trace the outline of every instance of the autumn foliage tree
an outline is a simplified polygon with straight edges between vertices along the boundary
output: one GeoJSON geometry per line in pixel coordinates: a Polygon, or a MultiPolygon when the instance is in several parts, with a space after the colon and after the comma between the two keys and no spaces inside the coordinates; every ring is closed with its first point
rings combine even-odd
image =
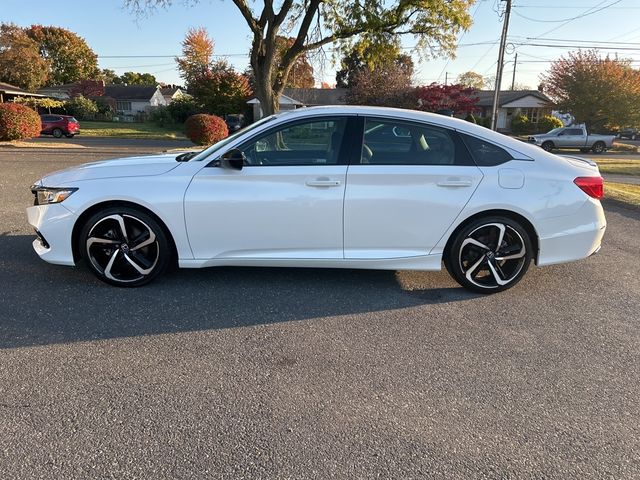
{"type": "Polygon", "coordinates": [[[542,77],[546,92],[554,101],[559,109],[572,114],[578,123],[586,123],[589,128],[628,126],[640,124],[640,71],[631,67],[630,61],[601,57],[596,50],[572,52],[551,64],[550,70],[542,77]]]}
{"type": "Polygon", "coordinates": [[[477,105],[479,99],[475,94],[475,90],[460,84],[452,85],[444,85],[433,83],[429,85],[415,88],[416,104],[416,108],[423,111],[434,112],[441,110],[451,110],[456,114],[467,114],[478,110],[477,105]]]}
{"type": "Polygon", "coordinates": [[[50,65],[48,84],[62,84],[74,82],[79,80],[96,78],[99,74],[97,56],[82,37],[64,28],[52,26],[33,25],[25,30],[28,37],[37,43],[41,57],[48,61],[50,65]]]}
{"type": "Polygon", "coordinates": [[[484,89],[485,84],[485,80],[483,76],[475,72],[471,71],[468,71],[461,74],[457,78],[457,83],[466,87],[472,88],[478,90],[484,89]]]}
{"type": "MultiPolygon", "coordinates": [[[[277,3],[270,0],[251,2],[244,0],[232,0],[250,31],[251,41],[250,64],[255,76],[255,93],[265,114],[270,114],[279,109],[279,97],[287,84],[292,68],[299,57],[329,44],[336,44],[337,48],[348,47],[350,41],[356,38],[365,38],[373,44],[385,44],[401,35],[412,35],[420,49],[427,55],[443,55],[455,53],[457,34],[471,25],[471,17],[467,11],[475,0],[366,0],[285,0],[277,3]],[[295,40],[286,47],[281,60],[277,54],[277,37],[285,32],[295,40]]],[[[166,7],[172,4],[172,0],[124,0],[127,5],[136,12],[146,12],[151,8],[159,6],[166,7]]]]}
{"type": "Polygon", "coordinates": [[[39,136],[42,126],[40,116],[32,109],[24,105],[16,103],[4,103],[0,105],[0,141],[22,140],[39,136]]]}
{"type": "Polygon", "coordinates": [[[30,91],[34,91],[44,85],[49,77],[50,65],[49,61],[41,57],[38,43],[29,37],[23,29],[14,24],[0,24],[0,81],[5,82],[30,91]]]}

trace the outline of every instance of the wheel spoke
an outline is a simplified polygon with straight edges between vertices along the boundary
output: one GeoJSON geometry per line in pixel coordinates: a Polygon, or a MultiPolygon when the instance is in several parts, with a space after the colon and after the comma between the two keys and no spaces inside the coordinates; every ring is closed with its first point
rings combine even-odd
{"type": "Polygon", "coordinates": [[[143,268],[131,258],[131,256],[125,253],[124,257],[133,268],[137,270],[141,275],[145,275],[149,274],[152,270],[153,269],[153,265],[149,268],[143,268]]]}
{"type": "Polygon", "coordinates": [[[492,250],[486,245],[473,238],[470,237],[465,239],[462,243],[460,248],[462,249],[467,245],[474,245],[488,251],[492,250]]]}
{"type": "Polygon", "coordinates": [[[86,243],[87,248],[89,248],[94,244],[119,244],[120,242],[116,240],[109,239],[96,237],[89,237],[87,240],[87,245],[86,243]]]}
{"type": "Polygon", "coordinates": [[[497,256],[495,258],[496,261],[500,261],[516,259],[524,257],[526,254],[526,250],[524,246],[525,245],[523,245],[518,253],[512,254],[511,255],[497,256]]]}
{"type": "Polygon", "coordinates": [[[153,232],[149,230],[148,232],[149,238],[139,243],[137,243],[139,240],[143,235],[138,236],[136,239],[132,241],[132,245],[133,245],[130,249],[131,251],[135,251],[153,243],[156,241],[156,237],[154,233],[153,232]]]}
{"type": "Polygon", "coordinates": [[[473,282],[473,274],[478,268],[481,264],[486,258],[486,255],[482,255],[466,272],[465,275],[468,280],[473,282]]]}
{"type": "Polygon", "coordinates": [[[505,285],[510,281],[506,280],[503,280],[498,271],[499,268],[493,259],[489,259],[488,263],[489,269],[491,272],[497,284],[501,286],[505,285]]]}
{"type": "Polygon", "coordinates": [[[120,250],[115,250],[111,256],[107,265],[104,271],[104,275],[108,278],[115,281],[116,280],[111,273],[112,268],[115,261],[117,257],[120,252],[120,250]]]}
{"type": "Polygon", "coordinates": [[[114,220],[118,223],[120,230],[121,234],[121,238],[126,242],[128,242],[129,241],[123,216],[118,214],[114,214],[108,216],[103,219],[103,221],[109,219],[114,220]]]}
{"type": "Polygon", "coordinates": [[[495,252],[496,251],[497,252],[500,248],[504,239],[504,237],[506,229],[505,225],[497,223],[493,224],[491,224],[498,228],[500,233],[499,234],[495,252]]]}

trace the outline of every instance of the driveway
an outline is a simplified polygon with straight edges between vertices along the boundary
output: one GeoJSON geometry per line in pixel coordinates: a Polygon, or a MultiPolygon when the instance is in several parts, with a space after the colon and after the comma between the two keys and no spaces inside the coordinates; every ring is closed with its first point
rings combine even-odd
{"type": "Polygon", "coordinates": [[[88,478],[552,478],[556,479],[633,478],[640,476],[640,293],[640,211],[605,203],[609,225],[601,253],[579,263],[531,269],[523,281],[512,290],[493,296],[478,296],[460,289],[443,273],[295,269],[223,268],[174,272],[141,289],[119,289],[100,283],[83,270],[49,265],[39,260],[30,245],[33,238],[23,211],[31,201],[28,185],[45,173],[87,160],[86,153],[0,151],[0,218],[0,462],[3,478],[83,479],[88,478]]]}

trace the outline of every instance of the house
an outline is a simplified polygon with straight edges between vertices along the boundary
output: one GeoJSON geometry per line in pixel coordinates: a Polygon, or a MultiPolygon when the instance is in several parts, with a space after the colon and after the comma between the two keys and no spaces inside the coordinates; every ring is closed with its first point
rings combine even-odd
{"type": "Polygon", "coordinates": [[[162,87],[161,86],[160,91],[165,100],[167,106],[175,100],[179,98],[189,95],[179,87],[174,85],[162,87]]]}
{"type": "MultiPolygon", "coordinates": [[[[500,91],[497,124],[497,130],[507,132],[511,131],[511,123],[512,119],[519,115],[525,115],[532,124],[536,124],[543,116],[551,114],[553,103],[542,91],[536,90],[530,90],[512,91],[500,91]]],[[[493,102],[494,90],[480,90],[475,93],[479,98],[477,105],[480,110],[478,117],[482,118],[491,117],[493,102]]]]}
{"type": "Polygon", "coordinates": [[[28,91],[7,83],[0,83],[0,103],[11,101],[17,97],[32,97],[41,98],[45,96],[41,94],[28,92],[28,91]]]}
{"type": "MultiPolygon", "coordinates": [[[[334,105],[343,105],[347,102],[344,100],[346,89],[340,88],[328,89],[316,88],[285,88],[283,94],[280,95],[279,102],[281,111],[292,110],[303,107],[334,105]]],[[[260,102],[256,97],[246,102],[253,107],[253,115],[254,121],[263,117],[263,113],[260,106],[260,102]]]]}
{"type": "Polygon", "coordinates": [[[73,96],[72,93],[75,87],[76,87],[76,83],[67,83],[69,84],[56,85],[40,88],[37,92],[42,95],[51,98],[62,101],[68,100],[73,96]]]}
{"type": "Polygon", "coordinates": [[[165,98],[162,94],[159,87],[155,86],[119,85],[106,85],[104,88],[104,94],[100,97],[112,106],[117,115],[127,117],[131,117],[150,111],[153,107],[164,106],[168,105],[165,98]]]}

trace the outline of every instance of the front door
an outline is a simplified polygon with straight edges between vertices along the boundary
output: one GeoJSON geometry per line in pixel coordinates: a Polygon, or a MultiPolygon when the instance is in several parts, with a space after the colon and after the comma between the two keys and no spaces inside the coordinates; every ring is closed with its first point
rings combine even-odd
{"type": "Polygon", "coordinates": [[[245,166],[240,171],[214,167],[206,167],[196,174],[185,195],[185,218],[190,243],[196,259],[232,258],[237,259],[343,259],[343,205],[347,166],[345,152],[351,146],[343,140],[347,131],[348,117],[313,118],[277,126],[239,146],[246,156],[245,166]]]}
{"type": "Polygon", "coordinates": [[[376,259],[421,256],[429,254],[462,210],[482,179],[481,170],[475,166],[457,133],[439,127],[399,120],[367,118],[364,127],[364,138],[360,163],[349,167],[345,197],[345,259],[376,259]]]}

